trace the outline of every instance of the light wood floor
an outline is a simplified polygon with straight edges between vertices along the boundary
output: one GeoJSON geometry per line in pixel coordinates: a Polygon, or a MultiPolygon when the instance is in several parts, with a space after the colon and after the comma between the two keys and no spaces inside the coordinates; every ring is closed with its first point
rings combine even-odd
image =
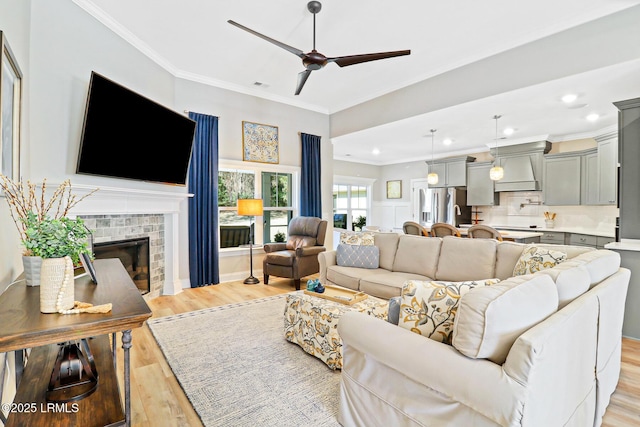
{"type": "MultiPolygon", "coordinates": [[[[134,426],[203,426],[165,360],[147,325],[133,331],[133,346],[131,350],[131,378],[132,418],[134,426]]],[[[160,317],[289,292],[294,289],[291,281],[272,277],[269,285],[245,285],[240,282],[234,282],[194,289],[188,289],[175,296],[164,296],[152,299],[148,303],[153,312],[153,317],[160,317]]],[[[640,426],[640,342],[623,338],[622,369],[620,380],[604,418],[603,426],[611,427],[640,426]]],[[[122,385],[122,350],[118,349],[118,361],[120,380],[122,385]]],[[[184,345],[197,346],[198,342],[185,342],[184,345]]]]}

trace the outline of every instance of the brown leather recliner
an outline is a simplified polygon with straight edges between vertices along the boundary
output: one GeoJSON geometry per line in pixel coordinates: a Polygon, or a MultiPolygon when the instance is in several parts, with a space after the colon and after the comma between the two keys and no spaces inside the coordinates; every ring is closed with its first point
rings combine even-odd
{"type": "Polygon", "coordinates": [[[325,251],[324,243],[327,226],[327,221],[314,217],[296,217],[290,221],[288,229],[288,239],[286,243],[269,243],[264,245],[265,256],[263,262],[264,283],[268,284],[269,275],[293,279],[296,290],[300,290],[300,278],[319,272],[318,253],[325,251]]]}

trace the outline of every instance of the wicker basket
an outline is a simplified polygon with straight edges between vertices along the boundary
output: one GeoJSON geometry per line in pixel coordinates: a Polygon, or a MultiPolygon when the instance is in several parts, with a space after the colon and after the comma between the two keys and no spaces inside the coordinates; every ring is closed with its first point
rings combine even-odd
{"type": "Polygon", "coordinates": [[[72,261],[70,257],[54,258],[43,259],[42,263],[40,283],[40,311],[43,313],[57,313],[56,303],[59,292],[66,278],[65,291],[61,303],[60,309],[71,309],[74,305],[74,289],[73,266],[72,261]]]}

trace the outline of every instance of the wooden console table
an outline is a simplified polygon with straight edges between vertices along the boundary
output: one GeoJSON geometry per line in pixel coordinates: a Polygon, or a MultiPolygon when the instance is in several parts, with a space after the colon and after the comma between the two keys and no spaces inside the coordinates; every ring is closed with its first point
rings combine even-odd
{"type": "Polygon", "coordinates": [[[6,427],[30,425],[64,426],[102,426],[131,425],[130,394],[130,366],[131,330],[141,326],[153,314],[118,259],[102,259],[94,261],[99,284],[93,284],[88,276],[75,279],[75,300],[96,304],[113,303],[112,312],[105,314],[81,314],[65,315],[40,313],[39,287],[27,287],[23,281],[10,286],[0,297],[0,352],[16,351],[16,380],[18,387],[12,411],[8,416],[6,427]],[[45,394],[56,352],[57,343],[89,337],[97,337],[89,341],[96,361],[99,377],[97,390],[91,395],[77,402],[56,406],[47,404],[45,394]],[[124,351],[124,382],[125,408],[123,412],[116,376],[116,332],[122,332],[122,347],[124,351]],[[23,373],[22,351],[26,348],[33,348],[23,373]],[[112,334],[112,343],[107,339],[106,334],[112,334]]]}

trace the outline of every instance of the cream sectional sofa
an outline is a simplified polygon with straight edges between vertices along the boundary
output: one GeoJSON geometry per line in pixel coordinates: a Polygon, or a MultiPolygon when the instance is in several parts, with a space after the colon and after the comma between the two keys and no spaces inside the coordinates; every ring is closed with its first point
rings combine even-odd
{"type": "MultiPolygon", "coordinates": [[[[512,277],[514,266],[526,245],[510,242],[498,242],[491,239],[472,239],[451,237],[439,238],[428,238],[411,235],[400,235],[396,233],[373,233],[375,246],[379,248],[379,267],[375,269],[348,267],[337,265],[336,251],[328,251],[319,254],[320,274],[320,283],[340,286],[361,291],[373,296],[387,299],[400,295],[405,280],[434,280],[457,281],[496,278],[503,280],[512,277]]],[[[537,245],[542,247],[555,249],[566,253],[569,259],[596,249],[590,247],[559,245],[537,245]]]]}
{"type": "Polygon", "coordinates": [[[374,237],[380,253],[378,269],[367,269],[337,266],[333,253],[320,254],[321,280],[387,298],[399,295],[405,280],[461,281],[494,278],[502,279],[497,285],[473,289],[461,298],[455,319],[452,345],[432,340],[391,323],[355,312],[346,313],[340,320],[338,330],[343,342],[343,367],[341,379],[339,421],[344,426],[599,426],[619,377],[621,354],[621,334],[624,308],[630,272],[620,266],[619,254],[611,251],[569,246],[539,245],[566,253],[568,259],[554,267],[534,274],[512,277],[514,267],[526,245],[492,240],[448,237],[441,239],[379,233],[374,237]]]}

